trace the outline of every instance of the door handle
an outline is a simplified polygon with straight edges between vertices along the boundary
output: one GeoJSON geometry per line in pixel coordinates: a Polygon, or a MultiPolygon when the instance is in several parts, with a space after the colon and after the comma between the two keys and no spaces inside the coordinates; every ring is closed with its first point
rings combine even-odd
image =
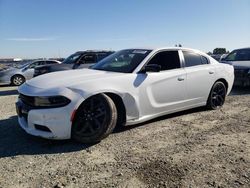
{"type": "Polygon", "coordinates": [[[184,79],[184,77],[178,77],[178,81],[183,81],[184,79]]]}
{"type": "Polygon", "coordinates": [[[209,74],[214,74],[214,71],[209,71],[209,74]]]}

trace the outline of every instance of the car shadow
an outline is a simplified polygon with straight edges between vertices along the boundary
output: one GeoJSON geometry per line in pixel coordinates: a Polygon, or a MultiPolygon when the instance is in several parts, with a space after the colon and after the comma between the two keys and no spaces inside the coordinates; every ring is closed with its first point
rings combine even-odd
{"type": "Polygon", "coordinates": [[[11,85],[9,84],[0,84],[0,87],[11,87],[11,85]]]}
{"type": "Polygon", "coordinates": [[[250,95],[250,87],[236,86],[234,86],[231,91],[229,95],[231,96],[240,95],[250,95]]]}
{"type": "MultiPolygon", "coordinates": [[[[0,158],[7,157],[14,157],[20,155],[29,155],[48,154],[65,153],[83,150],[85,150],[94,145],[78,143],[71,140],[56,141],[54,140],[47,140],[42,138],[36,137],[29,135],[23,130],[19,127],[17,120],[17,116],[13,116],[7,119],[0,120],[0,158]]],[[[184,115],[191,114],[208,110],[204,107],[196,108],[162,116],[139,124],[122,127],[118,127],[114,130],[113,134],[115,134],[130,130],[147,124],[184,115]]],[[[234,96],[235,95],[250,95],[250,88],[244,87],[234,87],[230,95],[234,96]]],[[[10,94],[11,93],[15,94],[15,91],[10,90],[10,94]]],[[[6,95],[0,92],[0,96],[6,95]]]]}
{"type": "Polygon", "coordinates": [[[0,96],[4,96],[17,95],[18,93],[19,92],[15,89],[12,90],[0,91],[0,96]]]}
{"type": "Polygon", "coordinates": [[[132,129],[148,124],[172,118],[184,115],[191,114],[199,112],[207,111],[209,110],[205,107],[199,107],[195,108],[187,110],[174,113],[166,115],[161,116],[145,122],[133,125],[126,126],[122,126],[116,127],[113,133],[118,133],[130,130],[131,129],[132,129]]]}
{"type": "Polygon", "coordinates": [[[43,138],[36,137],[29,135],[23,130],[19,127],[18,123],[17,116],[13,116],[7,119],[0,120],[0,158],[7,157],[14,157],[20,155],[27,155],[48,154],[65,153],[77,151],[84,150],[92,146],[92,145],[83,144],[75,142],[71,140],[66,140],[60,141],[41,139],[43,138]]]}

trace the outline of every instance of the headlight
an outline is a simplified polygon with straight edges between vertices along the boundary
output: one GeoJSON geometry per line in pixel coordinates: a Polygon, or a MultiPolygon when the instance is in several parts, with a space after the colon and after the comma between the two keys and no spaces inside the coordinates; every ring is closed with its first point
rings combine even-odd
{"type": "Polygon", "coordinates": [[[41,107],[60,107],[65,106],[71,102],[69,99],[63,96],[51,96],[49,97],[34,97],[34,106],[41,107]]]}

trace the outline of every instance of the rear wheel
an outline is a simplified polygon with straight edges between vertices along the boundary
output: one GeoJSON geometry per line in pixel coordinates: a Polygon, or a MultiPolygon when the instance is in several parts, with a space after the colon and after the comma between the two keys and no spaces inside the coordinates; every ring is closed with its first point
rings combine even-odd
{"type": "Polygon", "coordinates": [[[207,103],[207,107],[210,109],[217,109],[222,107],[225,101],[226,94],[226,90],[227,91],[224,83],[219,81],[215,83],[212,88],[210,92],[209,97],[207,103]]]}
{"type": "Polygon", "coordinates": [[[100,141],[111,133],[115,127],[117,120],[117,110],[115,105],[111,98],[104,94],[99,94],[94,96],[93,96],[86,100],[80,107],[77,111],[75,119],[73,122],[72,131],[71,133],[74,140],[84,143],[95,143],[100,141]]]}
{"type": "Polygon", "coordinates": [[[17,86],[19,86],[25,82],[25,78],[21,75],[14,75],[11,79],[11,84],[17,86]]]}

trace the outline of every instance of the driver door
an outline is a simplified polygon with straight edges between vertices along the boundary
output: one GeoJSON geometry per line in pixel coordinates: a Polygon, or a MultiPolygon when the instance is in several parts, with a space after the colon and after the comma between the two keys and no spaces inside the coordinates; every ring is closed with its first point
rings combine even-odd
{"type": "Polygon", "coordinates": [[[27,67],[26,67],[22,70],[24,75],[27,80],[33,78],[34,73],[34,69],[36,66],[43,65],[43,62],[45,61],[41,61],[32,63],[27,67]]]}
{"type": "Polygon", "coordinates": [[[157,53],[147,64],[156,64],[161,66],[160,72],[148,72],[144,74],[141,73],[137,75],[143,80],[140,91],[140,102],[143,116],[148,115],[170,112],[174,111],[181,108],[185,105],[186,95],[186,73],[184,69],[181,65],[181,61],[179,57],[179,53],[176,49],[175,51],[162,51],[157,53]]]}

